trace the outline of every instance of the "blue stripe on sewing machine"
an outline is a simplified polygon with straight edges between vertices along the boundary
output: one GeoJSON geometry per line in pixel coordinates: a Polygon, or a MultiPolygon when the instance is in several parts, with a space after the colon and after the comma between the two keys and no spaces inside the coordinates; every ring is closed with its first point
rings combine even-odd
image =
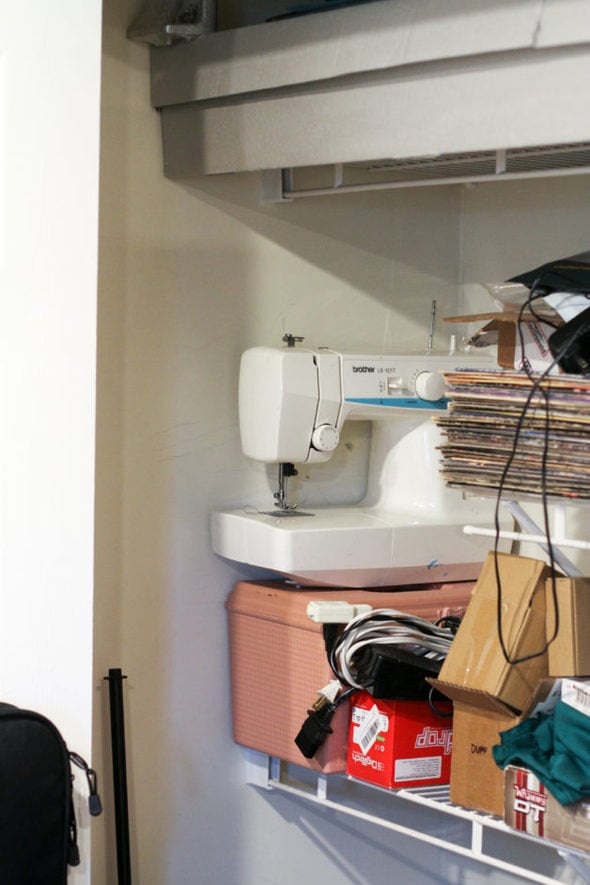
{"type": "Polygon", "coordinates": [[[389,397],[379,398],[347,397],[344,402],[366,405],[384,406],[402,408],[429,410],[446,410],[449,401],[446,397],[434,402],[429,402],[413,397],[389,397]]]}

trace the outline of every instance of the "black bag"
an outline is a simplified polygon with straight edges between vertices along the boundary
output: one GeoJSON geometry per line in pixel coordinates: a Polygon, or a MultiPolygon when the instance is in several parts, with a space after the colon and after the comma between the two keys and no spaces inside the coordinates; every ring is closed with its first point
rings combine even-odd
{"type": "Polygon", "coordinates": [[[96,774],[80,756],[69,751],[59,731],[51,721],[41,714],[0,702],[0,884],[5,885],[66,885],[68,865],[76,866],[80,861],[77,843],[77,832],[73,801],[73,780],[71,762],[85,771],[88,782],[90,814],[99,815],[102,809],[96,787],[96,774]]]}

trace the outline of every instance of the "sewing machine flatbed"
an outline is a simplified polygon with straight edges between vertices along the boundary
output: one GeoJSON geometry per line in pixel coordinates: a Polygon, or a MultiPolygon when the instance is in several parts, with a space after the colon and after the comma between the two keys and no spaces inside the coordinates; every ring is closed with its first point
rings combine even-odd
{"type": "Polygon", "coordinates": [[[293,579],[302,585],[333,586],[356,588],[422,584],[430,582],[471,580],[476,578],[490,543],[488,538],[465,535],[457,522],[444,523],[427,515],[410,522],[406,514],[368,508],[340,507],[305,508],[311,515],[300,515],[296,518],[264,514],[249,508],[214,513],[211,524],[213,549],[229,559],[268,569],[293,579]]]}

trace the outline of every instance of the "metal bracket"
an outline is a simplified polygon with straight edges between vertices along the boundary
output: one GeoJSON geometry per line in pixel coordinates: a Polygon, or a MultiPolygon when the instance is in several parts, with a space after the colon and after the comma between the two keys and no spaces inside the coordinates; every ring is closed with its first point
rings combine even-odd
{"type": "Polygon", "coordinates": [[[284,195],[290,188],[290,182],[287,180],[290,176],[290,170],[284,169],[261,170],[259,177],[259,190],[261,203],[285,203],[292,202],[291,198],[284,195]]]}

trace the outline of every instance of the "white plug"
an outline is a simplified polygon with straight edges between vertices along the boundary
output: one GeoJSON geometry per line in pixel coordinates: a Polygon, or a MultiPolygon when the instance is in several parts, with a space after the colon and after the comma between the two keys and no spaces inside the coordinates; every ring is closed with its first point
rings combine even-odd
{"type": "Polygon", "coordinates": [[[321,623],[325,624],[329,623],[344,624],[349,622],[354,618],[362,614],[366,614],[372,610],[372,606],[365,604],[353,604],[343,601],[310,601],[307,606],[307,616],[316,623],[321,623]]]}

